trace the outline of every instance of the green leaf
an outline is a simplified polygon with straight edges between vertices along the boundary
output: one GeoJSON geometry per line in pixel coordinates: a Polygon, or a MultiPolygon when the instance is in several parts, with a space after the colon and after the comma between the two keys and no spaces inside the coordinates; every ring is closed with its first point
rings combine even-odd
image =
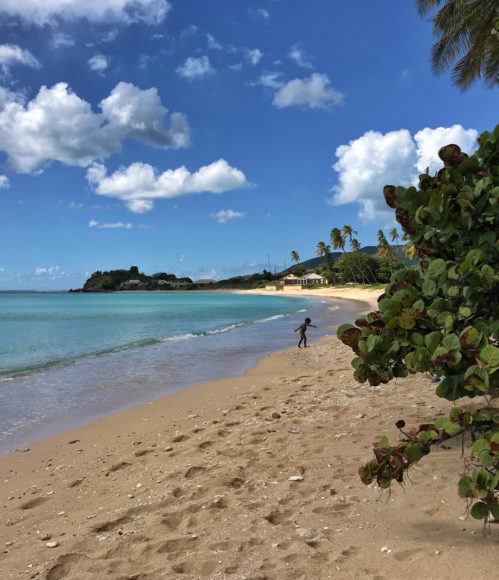
{"type": "Polygon", "coordinates": [[[434,281],[430,279],[426,279],[424,283],[422,288],[424,296],[432,297],[436,292],[437,287],[434,281]]]}
{"type": "Polygon", "coordinates": [[[489,509],[486,503],[482,502],[476,502],[472,507],[470,512],[472,517],[479,520],[485,519],[488,515],[489,511],[489,509]]]}
{"type": "Polygon", "coordinates": [[[405,308],[398,314],[397,320],[401,328],[408,330],[414,328],[416,322],[415,315],[414,311],[409,308],[405,308]]]}
{"type": "Polygon", "coordinates": [[[460,350],[461,345],[458,336],[454,334],[449,334],[445,336],[444,337],[442,341],[442,346],[450,350],[460,350]]]}
{"type": "Polygon", "coordinates": [[[490,368],[495,369],[499,367],[499,348],[491,345],[487,345],[480,351],[478,356],[481,361],[485,364],[489,366],[490,368]]]}
{"type": "Polygon", "coordinates": [[[460,320],[463,320],[468,318],[471,317],[472,313],[472,309],[470,307],[466,306],[460,306],[458,310],[458,316],[460,320]]]}
{"type": "Polygon", "coordinates": [[[482,452],[485,451],[489,451],[490,449],[490,442],[483,438],[480,438],[474,442],[473,447],[472,445],[472,450],[475,456],[479,457],[482,452]]]}
{"type": "Polygon", "coordinates": [[[432,279],[437,279],[445,272],[446,266],[446,261],[441,258],[436,258],[430,262],[427,272],[428,277],[432,279]]]}
{"type": "Polygon", "coordinates": [[[420,460],[423,456],[424,455],[423,451],[423,447],[419,444],[413,444],[406,448],[405,453],[405,454],[407,458],[410,462],[416,462],[420,460]]]}
{"type": "Polygon", "coordinates": [[[425,336],[425,342],[426,346],[430,352],[433,352],[441,342],[442,336],[440,332],[434,331],[425,336]]]}
{"type": "Polygon", "coordinates": [[[472,488],[471,483],[468,478],[464,477],[459,480],[458,487],[458,492],[459,496],[463,498],[470,497],[474,497],[473,491],[472,488]]]}
{"type": "Polygon", "coordinates": [[[389,442],[389,440],[387,436],[383,436],[377,445],[380,448],[388,448],[390,447],[389,442]]]}

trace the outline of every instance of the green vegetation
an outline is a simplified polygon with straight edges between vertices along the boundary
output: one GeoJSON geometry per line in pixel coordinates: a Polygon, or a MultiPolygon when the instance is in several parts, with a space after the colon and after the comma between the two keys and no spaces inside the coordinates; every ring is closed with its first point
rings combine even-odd
{"type": "Polygon", "coordinates": [[[420,175],[419,188],[384,186],[386,203],[395,210],[396,216],[420,261],[418,265],[395,271],[379,301],[379,310],[339,328],[338,337],[356,353],[352,363],[355,379],[375,386],[412,373],[429,372],[441,378],[436,390],[437,395],[452,401],[474,399],[473,405],[455,405],[448,416],[440,416],[430,423],[409,430],[402,419],[395,423],[402,437],[392,444],[385,435],[374,446],[374,459],[358,470],[365,485],[375,482],[383,489],[389,488],[394,480],[402,484],[409,469],[431,451],[432,446],[454,437],[471,438],[470,452],[464,461],[464,473],[458,484],[458,494],[465,499],[473,517],[487,522],[492,517],[499,519],[499,413],[495,404],[499,395],[499,241],[498,237],[499,199],[499,126],[493,132],[480,135],[478,152],[469,157],[456,145],[444,146],[438,153],[445,166],[434,176],[420,175]]]}
{"type": "Polygon", "coordinates": [[[146,275],[140,272],[137,266],[131,266],[128,270],[122,269],[107,271],[96,271],[86,281],[82,289],[83,292],[95,292],[125,290],[154,290],[161,289],[168,290],[180,285],[192,284],[191,278],[177,278],[175,275],[166,273],[158,273],[151,276],[146,275]]]}
{"type": "Polygon", "coordinates": [[[499,82],[499,14],[497,0],[416,0],[418,9],[421,16],[425,16],[437,9],[439,9],[432,19],[434,36],[438,39],[432,48],[432,65],[435,73],[440,74],[453,66],[452,76],[455,84],[462,89],[467,89],[474,82],[482,76],[491,87],[499,82]]]}

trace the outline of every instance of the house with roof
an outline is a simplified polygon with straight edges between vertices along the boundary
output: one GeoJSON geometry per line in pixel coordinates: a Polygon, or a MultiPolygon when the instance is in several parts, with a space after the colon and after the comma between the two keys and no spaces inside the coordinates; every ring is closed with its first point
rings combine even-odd
{"type": "Polygon", "coordinates": [[[295,285],[304,286],[308,286],[322,284],[326,284],[327,280],[322,276],[318,274],[314,273],[309,273],[299,277],[291,273],[290,273],[280,279],[280,284],[286,286],[295,285]]]}

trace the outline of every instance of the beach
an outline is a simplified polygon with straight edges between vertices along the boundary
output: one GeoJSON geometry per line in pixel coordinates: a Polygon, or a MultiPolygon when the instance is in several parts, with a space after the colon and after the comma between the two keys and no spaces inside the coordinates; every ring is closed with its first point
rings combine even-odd
{"type": "MultiPolygon", "coordinates": [[[[293,348],[267,355],[243,375],[202,384],[39,442],[0,459],[2,517],[0,525],[0,578],[66,579],[107,578],[152,580],[157,578],[259,580],[335,578],[409,579],[484,578],[497,566],[497,533],[481,536],[481,522],[466,518],[464,501],[457,496],[456,485],[462,466],[458,447],[437,449],[410,473],[411,482],[404,488],[395,485],[390,494],[360,484],[357,468],[371,457],[372,442],[384,434],[396,438],[395,422],[400,418],[417,425],[450,408],[452,404],[436,397],[429,378],[414,376],[376,388],[354,382],[350,365],[352,352],[331,335],[315,341],[310,330],[311,347],[300,350],[293,348]]],[[[305,291],[322,296],[361,300],[374,305],[378,291],[351,289],[305,291]]]]}

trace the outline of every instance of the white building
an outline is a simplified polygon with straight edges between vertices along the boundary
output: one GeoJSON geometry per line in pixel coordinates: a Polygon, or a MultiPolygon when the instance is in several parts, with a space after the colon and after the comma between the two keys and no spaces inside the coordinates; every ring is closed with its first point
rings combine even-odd
{"type": "Polygon", "coordinates": [[[308,273],[303,276],[299,277],[293,274],[288,274],[280,279],[280,283],[284,285],[294,285],[307,286],[321,284],[326,284],[327,280],[322,276],[315,273],[308,273]]]}
{"type": "Polygon", "coordinates": [[[325,284],[327,282],[325,278],[322,276],[315,273],[309,273],[298,279],[301,281],[299,283],[303,285],[325,284]]]}

